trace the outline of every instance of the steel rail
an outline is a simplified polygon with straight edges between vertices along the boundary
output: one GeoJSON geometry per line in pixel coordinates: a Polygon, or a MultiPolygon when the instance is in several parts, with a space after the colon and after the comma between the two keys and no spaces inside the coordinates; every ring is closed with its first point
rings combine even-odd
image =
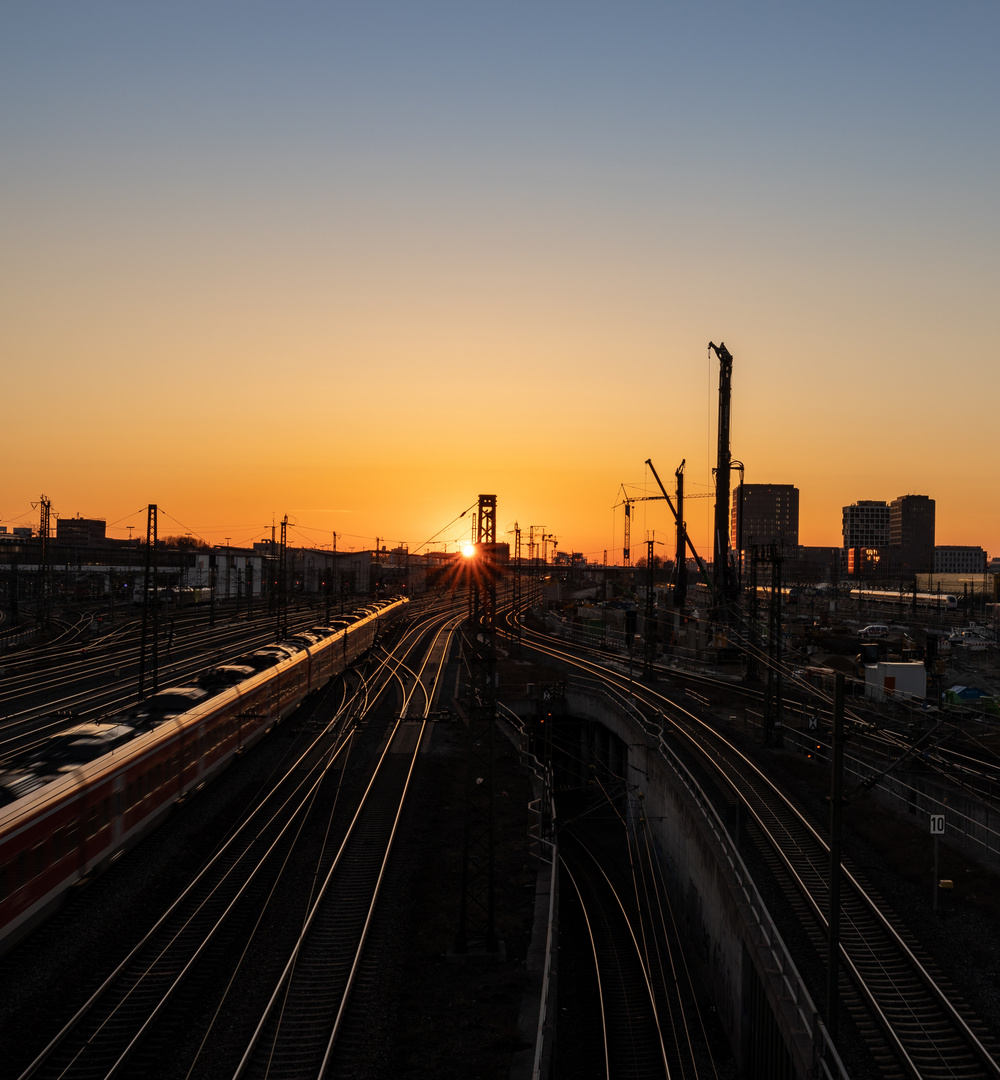
{"type": "MultiPolygon", "coordinates": [[[[335,876],[340,872],[363,825],[368,819],[376,785],[382,783],[390,760],[398,758],[392,747],[405,722],[406,708],[416,688],[416,682],[392,726],[382,751],[317,893],[304,920],[299,933],[234,1073],[234,1080],[243,1076],[253,1067],[265,1033],[270,1033],[272,1055],[285,1020],[285,1005],[292,992],[292,984],[315,936],[323,933],[320,922],[326,914],[335,876]]],[[[329,1070],[336,1042],[340,1033],[363,953],[403,807],[422,742],[431,700],[426,694],[424,714],[413,744],[401,789],[394,796],[394,810],[385,805],[385,795],[375,803],[375,810],[392,819],[387,836],[379,841],[381,854],[373,882],[366,883],[360,929],[352,932],[353,956],[343,958],[342,963],[347,969],[343,984],[337,988],[338,1000],[334,1017],[326,1036],[321,1058],[315,1076],[323,1078],[329,1070]]],[[[420,668],[419,682],[434,644],[445,628],[443,624],[437,631],[420,668]]],[[[324,946],[325,966],[329,967],[332,962],[324,946]]],[[[440,658],[438,668],[443,667],[447,657],[447,651],[440,658]]],[[[350,921],[344,912],[344,921],[350,921]]]]}
{"type": "MultiPolygon", "coordinates": [[[[921,981],[934,996],[939,1006],[962,1035],[967,1044],[992,1076],[1000,1077],[1000,1066],[920,961],[848,868],[842,867],[845,878],[859,896],[863,898],[870,912],[912,967],[921,981]]],[[[813,826],[790,801],[757,766],[712,728],[682,706],[667,697],[639,684],[631,684],[630,690],[640,698],[662,702],[683,715],[714,740],[724,745],[746,765],[797,818],[821,849],[828,855],[829,847],[813,826]]],[[[530,645],[542,652],[621,684],[625,682],[624,677],[590,661],[583,661],[542,640],[530,645]]],[[[885,1034],[895,1042],[901,1039],[879,1005],[876,1014],[886,1026],[885,1034]]],[[[705,748],[697,739],[674,720],[675,727],[702,756],[705,748]]],[[[908,1053],[900,1043],[901,1058],[913,1076],[920,1076],[908,1053]]],[[[720,766],[719,775],[743,796],[728,771],[720,766]]],[[[847,946],[841,942],[841,954],[852,970],[856,970],[846,951],[847,946]]],[[[807,895],[811,895],[797,871],[788,868],[807,895]]],[[[785,853],[778,844],[775,849],[781,861],[788,861],[785,853]]],[[[870,992],[862,979],[858,988],[867,996],[870,992]]],[[[812,898],[813,907],[819,912],[819,904],[812,898]]],[[[762,831],[767,829],[761,821],[762,831]]]]}
{"type": "MultiPolygon", "coordinates": [[[[231,913],[233,901],[242,895],[277,843],[291,826],[296,814],[307,804],[318,783],[322,782],[321,761],[308,766],[308,760],[329,729],[329,724],[327,729],[310,742],[254,809],[249,812],[239,826],[143,936],[20,1076],[18,1080],[26,1080],[35,1075],[57,1049],[136,961],[142,952],[180,911],[202,885],[208,885],[208,892],[198,901],[196,910],[201,910],[238,869],[241,861],[265,829],[283,817],[285,822],[226,907],[224,915],[231,913]],[[268,812],[268,804],[284,782],[294,777],[305,764],[307,769],[277,806],[268,812]],[[242,852],[233,850],[243,835],[248,839],[242,852]],[[300,796],[297,806],[290,805],[295,796],[300,796]]],[[[190,914],[178,929],[158,950],[154,961],[160,959],[190,923],[190,914]]],[[[335,758],[349,744],[349,737],[335,748],[335,758]]],[[[220,918],[212,927],[210,937],[218,930],[222,922],[220,918]]],[[[115,1065],[116,1070],[125,1058],[123,1054],[115,1065]]],[[[166,993],[169,998],[176,988],[176,984],[166,993]]]]}
{"type": "Polygon", "coordinates": [[[604,1050],[604,1078],[610,1078],[610,1064],[608,1042],[607,1024],[600,967],[598,960],[598,952],[593,930],[581,890],[571,870],[560,854],[557,859],[569,878],[578,898],[590,941],[598,987],[599,1008],[602,1022],[602,1035],[604,1050]]]}

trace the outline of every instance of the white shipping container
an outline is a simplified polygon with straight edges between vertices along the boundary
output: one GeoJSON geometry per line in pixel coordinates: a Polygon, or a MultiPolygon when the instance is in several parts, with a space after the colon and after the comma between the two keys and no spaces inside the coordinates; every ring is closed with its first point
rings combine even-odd
{"type": "Polygon", "coordinates": [[[900,661],[898,662],[883,662],[865,666],[866,696],[875,700],[910,699],[924,700],[926,696],[927,678],[926,670],[922,661],[900,661]]]}

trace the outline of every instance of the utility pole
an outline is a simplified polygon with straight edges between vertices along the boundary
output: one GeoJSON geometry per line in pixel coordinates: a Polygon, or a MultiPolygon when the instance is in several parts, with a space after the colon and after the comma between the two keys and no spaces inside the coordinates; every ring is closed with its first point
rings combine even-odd
{"type": "Polygon", "coordinates": [[[268,613],[276,614],[278,606],[277,555],[276,526],[272,520],[270,545],[266,559],[267,563],[268,603],[268,613]]]}
{"type": "Polygon", "coordinates": [[[216,619],[216,597],[217,575],[217,563],[215,551],[209,554],[210,574],[210,613],[209,624],[214,627],[216,619]]]}
{"type": "Polygon", "coordinates": [[[289,632],[288,623],[287,549],[287,530],[288,518],[286,513],[281,522],[280,531],[280,545],[278,550],[277,569],[277,579],[276,630],[279,641],[287,636],[289,632]]]}
{"type": "Polygon", "coordinates": [[[43,494],[38,505],[40,521],[39,526],[40,555],[39,560],[39,590],[38,623],[39,628],[43,629],[48,627],[50,615],[50,600],[51,586],[49,568],[50,550],[49,545],[50,533],[51,501],[43,494]]]}
{"type": "Polygon", "coordinates": [[[521,552],[521,530],[515,521],[515,544],[512,607],[517,631],[518,644],[522,639],[522,621],[521,617],[522,599],[521,552]]]}
{"type": "Polygon", "coordinates": [[[529,559],[532,565],[532,570],[535,598],[538,599],[541,588],[539,584],[542,575],[539,562],[541,545],[535,538],[536,534],[544,537],[545,525],[531,525],[529,529],[529,559]]]}
{"type": "Polygon", "coordinates": [[[750,559],[749,612],[748,639],[748,650],[746,654],[746,679],[751,682],[759,677],[759,661],[758,656],[761,639],[759,621],[759,602],[757,585],[759,557],[759,549],[752,545],[750,559]]]}
{"type": "Polygon", "coordinates": [[[380,538],[376,536],[375,553],[374,576],[374,581],[373,585],[375,598],[378,598],[380,594],[381,576],[380,557],[380,538]]]}
{"type": "Polygon", "coordinates": [[[682,610],[686,603],[687,583],[686,546],[685,542],[686,528],[684,521],[684,471],[686,460],[684,458],[675,472],[677,509],[676,518],[676,541],[674,605],[678,610],[682,610]]]}
{"type": "Polygon", "coordinates": [[[729,508],[731,469],[730,436],[731,410],[731,382],[733,358],[723,343],[716,345],[710,341],[708,348],[715,351],[720,364],[717,459],[713,559],[713,577],[717,618],[725,619],[730,596],[729,567],[729,543],[730,519],[729,508]]]}
{"type": "Polygon", "coordinates": [[[138,701],[142,701],[145,694],[145,674],[147,650],[147,643],[151,634],[152,644],[151,649],[152,691],[155,695],[158,688],[158,619],[159,597],[157,586],[157,504],[149,504],[147,510],[146,558],[144,584],[138,682],[138,701]]]}
{"type": "Polygon", "coordinates": [[[647,544],[647,591],[644,618],[644,635],[643,668],[644,674],[648,675],[652,673],[657,636],[655,598],[654,573],[654,539],[648,539],[647,544]]]}

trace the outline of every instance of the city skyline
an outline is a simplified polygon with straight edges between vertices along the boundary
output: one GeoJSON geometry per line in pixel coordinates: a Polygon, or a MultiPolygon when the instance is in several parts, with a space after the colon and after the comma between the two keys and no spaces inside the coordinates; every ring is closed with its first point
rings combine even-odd
{"type": "MultiPolygon", "coordinates": [[[[417,544],[407,538],[352,534],[339,531],[329,540],[320,538],[325,531],[290,519],[286,523],[289,546],[354,552],[377,546],[384,551],[410,547],[421,552],[461,550],[472,538],[475,520],[472,505],[434,535],[417,544]]],[[[837,548],[876,547],[888,552],[899,543],[890,539],[890,519],[894,504],[929,499],[926,495],[909,493],[894,500],[858,500],[842,508],[840,544],[796,545],[791,546],[837,548]],[[882,513],[879,536],[872,532],[859,515],[882,513]]],[[[280,535],[281,519],[249,526],[212,525],[205,530],[209,535],[189,526],[158,507],[158,538],[188,536],[214,547],[249,547],[280,535]],[[235,530],[221,540],[211,538],[228,530],[235,530]]],[[[50,536],[57,537],[59,520],[88,526],[97,521],[112,539],[144,539],[149,520],[149,505],[140,508],[127,520],[110,522],[99,514],[61,514],[51,508],[50,536]]],[[[774,484],[747,485],[748,517],[760,513],[768,521],[773,513],[771,493],[777,491],[781,499],[789,497],[792,504],[780,512],[791,535],[797,534],[799,491],[794,485],[774,484]]],[[[532,533],[540,550],[544,542],[555,558],[559,538],[540,525],[521,527],[523,553],[527,550],[532,533]]],[[[28,531],[24,534],[37,535],[39,526],[25,516],[6,525],[0,517],[0,535],[28,531]]],[[[737,503],[740,488],[738,484],[730,491],[730,547],[736,551],[737,503]]],[[[932,547],[936,550],[967,548],[982,549],[988,558],[1000,558],[981,544],[962,545],[939,541],[932,523],[932,547]]],[[[632,536],[632,562],[643,557],[646,540],[632,536]]],[[[743,545],[748,549],[755,543],[788,542],[769,535],[762,540],[754,536],[743,545]]],[[[609,562],[619,563],[623,548],[606,549],[609,562]]],[[[633,515],[636,519],[647,498],[639,496],[633,503],[633,515]]],[[[499,539],[514,548],[514,536],[503,533],[499,539]]],[[[563,544],[560,551],[566,556],[577,548],[563,544]]],[[[624,538],[623,521],[616,522],[620,540],[624,538]]],[[[713,552],[706,548],[702,556],[710,564],[713,552]]],[[[37,519],[39,503],[35,503],[30,513],[37,519]]],[[[714,501],[705,501],[708,511],[714,510],[714,501]]],[[[930,498],[931,517],[934,517],[934,499],[930,498]]],[[[591,556],[587,561],[593,563],[602,561],[591,556]]]]}
{"type": "MultiPolygon", "coordinates": [[[[6,463],[0,488],[0,525],[37,524],[31,505],[45,492],[56,511],[142,526],[149,501],[213,543],[262,533],[287,513],[307,535],[423,544],[485,491],[498,495],[498,532],[538,524],[593,561],[622,548],[620,486],[656,495],[646,458],[666,477],[686,458],[688,495],[712,491],[718,366],[706,344],[723,340],[734,357],[731,453],[746,465],[745,483],[792,483],[801,491],[799,543],[837,548],[844,505],[923,492],[936,500],[938,543],[1000,549],[1000,521],[988,496],[993,458],[987,410],[1000,391],[991,318],[997,287],[1000,78],[992,57],[1000,10],[983,2],[940,9],[897,2],[808,11],[797,5],[526,5],[182,4],[162,9],[98,2],[7,5],[0,14],[0,207],[6,463]]],[[[637,503],[631,546],[673,528],[665,506],[637,503]]],[[[711,499],[691,500],[686,516],[696,547],[710,557],[711,499]]]]}

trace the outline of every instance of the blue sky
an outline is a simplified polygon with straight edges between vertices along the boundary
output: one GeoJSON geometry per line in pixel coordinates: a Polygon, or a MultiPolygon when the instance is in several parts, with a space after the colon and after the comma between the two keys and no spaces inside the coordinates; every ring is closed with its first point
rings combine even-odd
{"type": "Polygon", "coordinates": [[[998,521],[977,502],[992,479],[991,405],[1000,390],[992,316],[997,294],[1000,7],[987,3],[745,4],[431,3],[149,4],[8,3],[0,11],[0,342],[12,365],[10,433],[17,443],[0,512],[11,520],[45,489],[61,511],[117,516],[114,508],[165,500],[212,528],[297,506],[327,506],[324,528],[349,511],[361,534],[429,535],[481,492],[495,490],[511,515],[550,522],[586,552],[614,546],[611,506],[619,482],[647,483],[641,462],[652,455],[663,473],[686,456],[694,483],[710,484],[715,377],[704,346],[723,338],[735,354],[733,450],[756,480],[800,485],[805,542],[837,544],[843,503],[920,491],[938,499],[938,541],[1000,547],[998,521]],[[93,433],[95,418],[131,419],[145,402],[144,436],[126,468],[93,433]],[[285,450],[310,466],[294,481],[261,448],[272,430],[290,432],[285,450]],[[223,498],[203,461],[255,477],[223,498]],[[176,442],[177,416],[185,417],[183,468],[162,447],[176,442]],[[54,435],[43,448],[33,437],[42,400],[54,435]],[[398,469],[425,495],[398,506],[398,469]],[[328,501],[312,499],[309,485],[337,489],[328,501]]]}

